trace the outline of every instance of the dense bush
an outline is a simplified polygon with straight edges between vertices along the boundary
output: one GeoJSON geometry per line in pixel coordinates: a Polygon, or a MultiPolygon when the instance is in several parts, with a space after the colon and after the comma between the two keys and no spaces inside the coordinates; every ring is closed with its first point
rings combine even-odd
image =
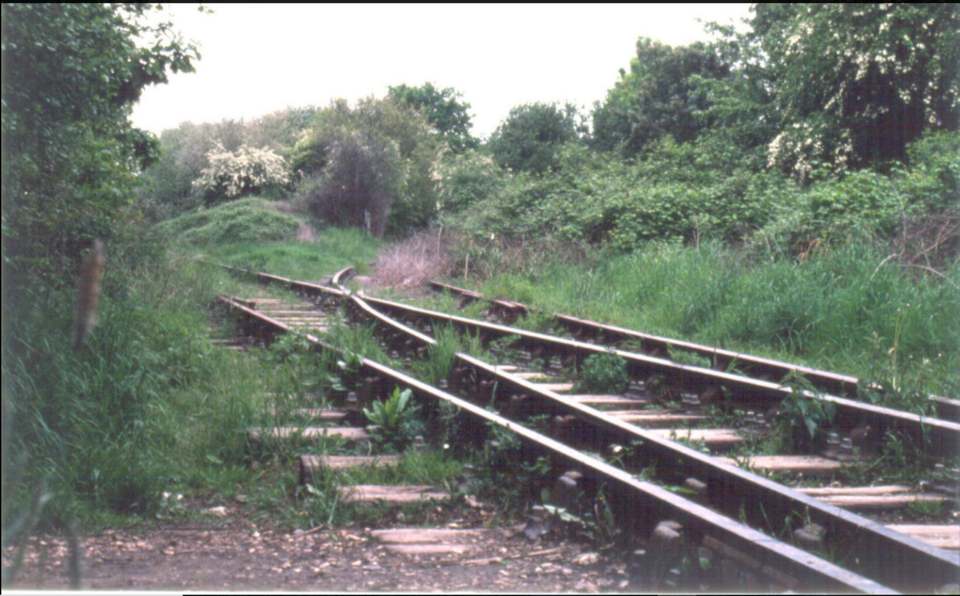
{"type": "Polygon", "coordinates": [[[299,201],[305,203],[314,215],[334,225],[359,227],[378,237],[385,232],[391,208],[401,191],[401,160],[396,143],[370,130],[354,130],[344,127],[328,127],[316,139],[322,144],[324,164],[321,173],[305,178],[300,184],[297,194],[299,201]]]}
{"type": "Polygon", "coordinates": [[[515,238],[530,238],[544,235],[611,246],[620,251],[630,251],[650,240],[671,238],[694,244],[708,238],[751,243],[783,254],[799,254],[818,244],[839,244],[851,238],[891,237],[905,221],[933,210],[958,209],[957,174],[960,168],[957,133],[941,133],[918,142],[911,165],[897,168],[891,176],[864,169],[841,176],[828,176],[804,187],[784,175],[756,167],[763,157],[757,151],[737,160],[735,149],[720,135],[707,134],[690,143],[678,144],[668,137],[653,144],[637,162],[625,162],[610,154],[598,154],[576,144],[559,149],[551,176],[538,176],[522,172],[484,177],[482,162],[463,159],[448,167],[451,174],[444,182],[442,195],[472,206],[463,213],[446,219],[447,225],[482,238],[492,234],[515,238]]]}
{"type": "Polygon", "coordinates": [[[476,151],[469,151],[462,154],[447,156],[439,165],[439,198],[441,211],[447,213],[460,212],[484,200],[491,199],[505,190],[506,176],[490,157],[476,151]]]}
{"type": "MultiPolygon", "coordinates": [[[[727,176],[705,176],[702,164],[689,170],[698,174],[692,179],[689,173],[673,178],[668,170],[650,175],[646,164],[633,165],[611,155],[596,154],[579,145],[568,145],[558,152],[555,173],[547,177],[518,173],[505,176],[500,193],[479,200],[465,217],[451,218],[449,224],[480,235],[499,234],[516,237],[550,234],[571,240],[584,240],[594,243],[612,242],[618,248],[631,249],[644,240],[673,237],[690,240],[708,237],[735,239],[765,222],[769,197],[762,189],[770,183],[766,176],[755,177],[741,171],[727,176]]],[[[698,153],[696,148],[667,141],[663,149],[679,162],[675,169],[683,169],[683,162],[698,153]]]]}

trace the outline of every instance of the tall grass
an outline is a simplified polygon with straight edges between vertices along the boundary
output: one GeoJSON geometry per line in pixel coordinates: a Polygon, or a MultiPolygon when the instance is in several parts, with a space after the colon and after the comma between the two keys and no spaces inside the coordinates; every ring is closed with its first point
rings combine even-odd
{"type": "MultiPolygon", "coordinates": [[[[293,372],[277,375],[276,356],[241,355],[214,347],[209,340],[212,326],[229,325],[211,305],[217,293],[248,293],[242,282],[215,268],[194,262],[191,254],[148,251],[127,258],[122,247],[109,247],[98,325],[79,351],[69,345],[75,297],[71,288],[19,287],[17,305],[5,303],[2,369],[4,415],[3,486],[4,543],[18,523],[26,520],[39,494],[48,499],[38,525],[61,529],[74,519],[86,527],[128,519],[146,519],[162,508],[162,492],[190,487],[209,490],[224,479],[235,478],[246,463],[246,428],[262,421],[271,394],[289,392],[300,375],[288,361],[282,364],[293,372]]],[[[294,255],[321,254],[317,267],[318,274],[330,274],[345,264],[372,259],[373,250],[360,234],[336,230],[322,233],[317,243],[290,248],[294,255]]],[[[359,332],[341,339],[345,347],[365,354],[374,343],[359,332]]],[[[261,248],[248,243],[250,253],[261,248]]]]}
{"type": "Polygon", "coordinates": [[[45,485],[53,497],[46,520],[57,525],[67,518],[87,518],[99,512],[149,514],[157,510],[161,493],[192,475],[209,460],[224,462],[238,461],[244,428],[252,413],[255,393],[259,386],[255,369],[241,364],[232,354],[214,349],[206,337],[210,334],[207,306],[214,289],[211,273],[188,266],[154,263],[131,272],[108,268],[107,290],[99,316],[100,323],[84,346],[74,352],[65,338],[72,319],[72,295],[43,288],[23,289],[31,299],[18,315],[5,338],[3,360],[4,398],[10,423],[9,452],[4,454],[4,527],[9,523],[8,515],[21,508],[33,486],[45,485]]]}
{"type": "Polygon", "coordinates": [[[890,261],[878,247],[854,244],[818,253],[802,263],[789,258],[752,262],[744,253],[713,243],[695,248],[669,244],[655,244],[626,255],[594,259],[592,264],[571,265],[554,261],[533,274],[498,273],[486,281],[482,288],[486,295],[516,299],[545,310],[579,315],[649,332],[693,340],[853,374],[897,390],[892,400],[904,406],[924,407],[917,395],[929,392],[957,396],[960,392],[960,263],[953,261],[944,278],[919,278],[890,261]]]}

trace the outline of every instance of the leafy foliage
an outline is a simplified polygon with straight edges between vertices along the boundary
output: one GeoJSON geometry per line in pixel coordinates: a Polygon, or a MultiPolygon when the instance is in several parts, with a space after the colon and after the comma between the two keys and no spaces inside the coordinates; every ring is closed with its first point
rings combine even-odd
{"type": "Polygon", "coordinates": [[[443,137],[451,151],[458,153],[479,147],[479,141],[470,134],[471,120],[469,113],[470,104],[460,101],[461,94],[452,88],[438,89],[428,82],[421,86],[414,87],[403,84],[389,87],[388,97],[399,103],[410,107],[424,115],[427,120],[443,137]]]}
{"type": "Polygon", "coordinates": [[[417,435],[422,433],[423,425],[417,417],[417,406],[410,402],[413,393],[408,389],[401,390],[396,386],[387,400],[373,402],[372,407],[363,409],[364,414],[372,426],[372,434],[377,442],[389,449],[401,450],[407,445],[412,442],[417,435]]]}
{"type": "Polygon", "coordinates": [[[694,77],[720,79],[728,74],[729,68],[712,48],[701,43],[676,48],[642,37],[636,44],[636,57],[631,60],[630,73],[620,70],[620,79],[608,93],[604,103],[596,106],[593,113],[593,145],[600,149],[621,149],[625,155],[635,155],[651,142],[669,134],[678,142],[692,141],[707,124],[699,114],[707,107],[707,98],[700,90],[694,77]]]}
{"type": "Polygon", "coordinates": [[[137,218],[131,207],[137,172],[157,156],[154,138],[130,125],[128,118],[132,106],[146,85],[166,82],[168,72],[191,71],[196,50],[176,37],[167,22],[149,23],[154,5],[118,4],[5,4],[2,9],[3,120],[3,246],[6,262],[18,270],[28,267],[33,275],[51,273],[51,279],[71,266],[80,248],[96,236],[107,241],[126,223],[137,218]]]}
{"type": "Polygon", "coordinates": [[[558,149],[566,143],[577,140],[579,133],[576,108],[569,104],[562,107],[555,104],[534,103],[514,107],[506,118],[493,133],[487,145],[498,165],[511,170],[542,173],[554,167],[558,149]]]}

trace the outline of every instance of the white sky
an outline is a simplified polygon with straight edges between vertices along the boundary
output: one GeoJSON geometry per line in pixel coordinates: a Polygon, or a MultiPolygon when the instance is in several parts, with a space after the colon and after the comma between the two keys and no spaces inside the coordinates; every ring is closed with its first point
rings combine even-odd
{"type": "Polygon", "coordinates": [[[186,39],[198,43],[202,57],[193,73],[173,75],[168,84],[148,87],[132,113],[135,125],[158,133],[186,121],[213,122],[226,118],[251,119],[288,106],[325,105],[338,96],[352,101],[371,95],[382,97],[393,84],[421,85],[428,80],[438,87],[455,87],[471,105],[474,134],[486,138],[516,105],[531,102],[571,102],[589,110],[617,80],[619,68],[628,68],[638,36],[646,36],[674,46],[707,39],[701,22],[737,23],[748,16],[748,4],[543,5],[406,5],[212,4],[213,14],[201,14],[191,5],[166,5],[164,12],[186,39]]]}

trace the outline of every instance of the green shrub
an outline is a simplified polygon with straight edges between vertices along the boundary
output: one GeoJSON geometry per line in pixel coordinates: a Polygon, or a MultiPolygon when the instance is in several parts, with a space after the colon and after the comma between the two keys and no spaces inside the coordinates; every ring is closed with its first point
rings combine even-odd
{"type": "Polygon", "coordinates": [[[439,191],[439,198],[442,213],[458,213],[484,200],[494,197],[504,190],[505,176],[491,158],[476,151],[468,151],[461,154],[455,154],[448,156],[441,162],[439,172],[441,179],[439,191]]]}
{"type": "Polygon", "coordinates": [[[900,189],[911,205],[925,205],[929,210],[949,209],[960,210],[960,131],[943,131],[926,134],[908,147],[908,165],[899,167],[896,172],[900,189]]]}

